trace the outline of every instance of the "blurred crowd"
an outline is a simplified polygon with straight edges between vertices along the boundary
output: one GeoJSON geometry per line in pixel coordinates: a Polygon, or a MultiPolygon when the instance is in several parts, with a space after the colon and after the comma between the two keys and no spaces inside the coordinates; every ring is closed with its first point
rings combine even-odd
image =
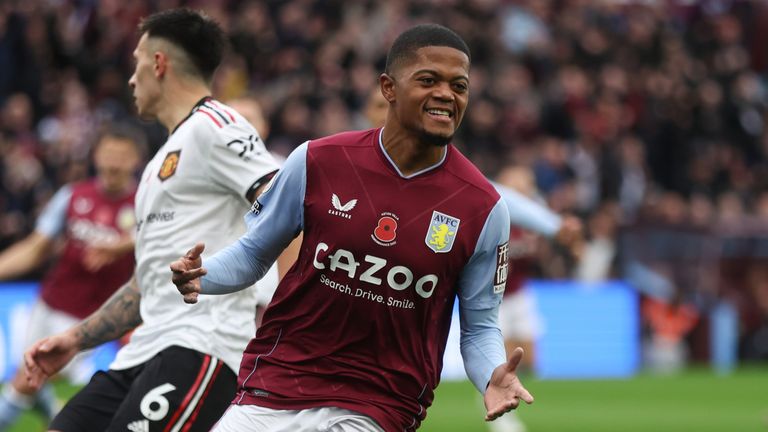
{"type": "MultiPolygon", "coordinates": [[[[41,207],[60,184],[88,175],[88,152],[101,127],[112,120],[137,122],[127,82],[133,67],[131,54],[140,17],[157,10],[181,5],[202,9],[219,21],[229,33],[232,47],[214,81],[214,94],[223,101],[250,94],[260,101],[271,129],[268,147],[284,156],[304,140],[341,131],[371,127],[363,113],[366,101],[384,65],[386,48],[400,31],[416,23],[430,21],[447,25],[463,36],[472,49],[471,102],[455,143],[491,178],[511,167],[533,175],[540,198],[555,210],[583,217],[589,239],[581,264],[547,244],[540,245],[540,276],[601,280],[621,273],[619,227],[643,222],[706,230],[768,219],[768,49],[768,4],[763,2],[716,0],[386,0],[195,0],[4,0],[0,10],[0,248],[28,234],[41,207]]],[[[154,150],[164,141],[164,131],[156,125],[141,123],[154,150]]]]}

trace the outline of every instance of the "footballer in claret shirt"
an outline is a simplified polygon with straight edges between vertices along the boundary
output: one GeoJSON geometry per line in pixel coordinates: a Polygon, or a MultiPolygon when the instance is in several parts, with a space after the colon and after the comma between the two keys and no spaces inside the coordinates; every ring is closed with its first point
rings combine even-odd
{"type": "Polygon", "coordinates": [[[349,132],[305,143],[295,150],[246,218],[250,230],[239,242],[204,263],[209,272],[202,282],[210,286],[230,284],[226,272],[246,255],[257,259],[243,267],[260,271],[273,257],[262,257],[265,251],[277,251],[300,231],[305,233],[298,261],[279,285],[260,327],[245,351],[238,379],[240,389],[233,403],[258,405],[275,409],[301,409],[326,406],[344,408],[370,416],[386,430],[416,429],[424,418],[440,376],[443,356],[455,298],[459,297],[461,309],[489,309],[498,305],[506,283],[509,218],[503,201],[481,173],[453,146],[448,146],[442,161],[410,176],[402,175],[383,149],[380,128],[359,132],[349,132]]]}

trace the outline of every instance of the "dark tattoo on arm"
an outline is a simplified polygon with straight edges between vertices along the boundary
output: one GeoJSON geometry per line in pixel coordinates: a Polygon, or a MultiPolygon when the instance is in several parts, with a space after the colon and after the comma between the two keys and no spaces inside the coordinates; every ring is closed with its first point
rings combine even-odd
{"type": "Polygon", "coordinates": [[[130,281],[124,285],[107,300],[102,306],[79,325],[76,332],[79,340],[79,346],[81,350],[92,348],[101,344],[118,338],[141,324],[140,305],[141,294],[134,276],[130,281]]]}

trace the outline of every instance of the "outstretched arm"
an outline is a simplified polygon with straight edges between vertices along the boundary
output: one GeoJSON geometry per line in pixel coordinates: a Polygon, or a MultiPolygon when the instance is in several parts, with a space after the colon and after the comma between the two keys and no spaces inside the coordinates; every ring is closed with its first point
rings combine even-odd
{"type": "Polygon", "coordinates": [[[516,373],[516,369],[523,355],[523,349],[518,347],[514,350],[509,360],[505,362],[504,347],[497,323],[498,307],[480,310],[472,310],[460,307],[461,327],[461,348],[466,370],[471,380],[484,395],[484,400],[487,411],[485,420],[490,421],[519,406],[520,399],[529,404],[533,402],[533,398],[520,381],[516,373]]]}
{"type": "Polygon", "coordinates": [[[510,360],[505,362],[506,358],[502,336],[498,326],[498,313],[501,296],[505,288],[508,269],[509,216],[505,204],[500,200],[491,211],[478,241],[475,252],[463,270],[459,283],[458,293],[461,330],[461,349],[466,371],[470,379],[479,391],[484,394],[487,411],[486,420],[492,420],[506,412],[517,407],[520,399],[530,403],[533,399],[517,378],[516,369],[522,355],[522,349],[517,349],[510,360]]]}
{"type": "Polygon", "coordinates": [[[246,239],[242,238],[235,242],[206,260],[206,268],[202,267],[201,255],[205,247],[203,243],[198,243],[181,258],[171,263],[172,281],[183,296],[186,303],[192,304],[197,302],[199,294],[221,295],[236,292],[251,286],[264,275],[274,260],[274,252],[260,252],[248,247],[246,239]],[[203,279],[210,272],[211,276],[203,279]]]}
{"type": "Polygon", "coordinates": [[[496,183],[492,183],[506,204],[511,224],[554,240],[569,251],[574,258],[580,259],[583,248],[583,227],[581,221],[573,215],[565,215],[561,216],[555,213],[546,206],[515,190],[496,183]]]}
{"type": "Polygon", "coordinates": [[[24,275],[38,266],[50,255],[53,242],[65,229],[67,214],[67,207],[72,195],[71,187],[67,185],[62,187],[51,199],[38,219],[34,231],[24,239],[16,243],[4,251],[0,257],[0,280],[10,279],[24,275]]]}
{"type": "Polygon", "coordinates": [[[84,267],[90,271],[95,272],[108,265],[126,254],[133,252],[135,243],[134,238],[130,235],[123,235],[118,239],[111,242],[89,244],[84,251],[83,261],[84,267]]]}
{"type": "Polygon", "coordinates": [[[292,152],[281,170],[272,180],[266,189],[254,203],[251,210],[246,216],[247,232],[234,243],[205,259],[205,268],[200,256],[205,246],[198,244],[184,256],[171,264],[172,280],[187,303],[196,303],[198,294],[226,294],[249,287],[263,276],[285,248],[303,229],[303,205],[306,183],[306,160],[307,144],[305,143],[292,152]]]}
{"type": "Polygon", "coordinates": [[[49,254],[52,243],[52,239],[37,231],[34,231],[25,238],[11,246],[0,254],[0,280],[6,280],[21,276],[29,272],[39,266],[49,254]]]}
{"type": "Polygon", "coordinates": [[[509,215],[509,220],[511,224],[541,235],[548,238],[555,237],[562,224],[562,218],[544,205],[521,193],[513,189],[501,185],[497,183],[491,182],[502,198],[507,208],[509,215]]]}
{"type": "Polygon", "coordinates": [[[142,322],[139,309],[141,294],[134,277],[110,297],[101,307],[82,322],[64,332],[41,340],[32,345],[24,355],[25,369],[30,384],[35,387],[40,386],[46,378],[56,373],[69,363],[78,352],[97,346],[108,341],[116,339],[138,326],[142,322]]]}

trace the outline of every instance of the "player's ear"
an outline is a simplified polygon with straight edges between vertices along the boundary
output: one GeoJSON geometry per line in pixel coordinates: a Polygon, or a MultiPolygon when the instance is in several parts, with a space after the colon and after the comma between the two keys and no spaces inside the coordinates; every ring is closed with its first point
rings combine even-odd
{"type": "Polygon", "coordinates": [[[396,84],[394,78],[389,75],[385,73],[382,73],[379,78],[379,82],[382,94],[386,100],[390,103],[395,102],[395,86],[396,84]]]}
{"type": "Polygon", "coordinates": [[[167,54],[161,51],[156,51],[154,54],[154,71],[156,78],[162,78],[166,74],[168,67],[168,62],[169,60],[167,54]]]}

